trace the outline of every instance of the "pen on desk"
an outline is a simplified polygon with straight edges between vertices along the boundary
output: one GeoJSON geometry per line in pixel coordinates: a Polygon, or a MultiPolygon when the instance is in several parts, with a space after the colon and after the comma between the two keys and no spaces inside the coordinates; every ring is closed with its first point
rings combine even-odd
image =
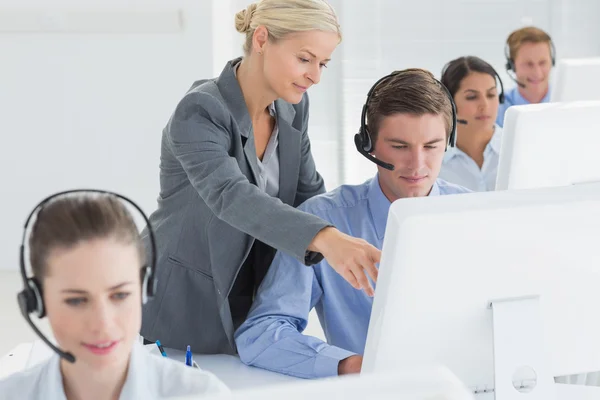
{"type": "Polygon", "coordinates": [[[155,343],[157,346],[163,357],[167,357],[167,355],[164,349],[161,344],[160,340],[157,340],[155,343]]]}
{"type": "Polygon", "coordinates": [[[187,366],[193,366],[192,354],[190,345],[187,346],[187,347],[185,359],[185,362],[187,366]]]}

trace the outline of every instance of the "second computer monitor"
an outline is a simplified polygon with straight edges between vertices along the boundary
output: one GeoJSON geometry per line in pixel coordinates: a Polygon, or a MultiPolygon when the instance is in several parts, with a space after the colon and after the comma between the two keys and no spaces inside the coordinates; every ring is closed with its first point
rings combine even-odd
{"type": "Polygon", "coordinates": [[[535,188],[560,186],[600,181],[600,101],[588,102],[534,104],[510,107],[507,111],[503,130],[502,143],[497,173],[496,190],[535,188]]]}
{"type": "Polygon", "coordinates": [[[595,100],[600,100],[600,57],[595,58],[569,59],[559,59],[553,84],[551,88],[551,102],[565,102],[595,100]]]}

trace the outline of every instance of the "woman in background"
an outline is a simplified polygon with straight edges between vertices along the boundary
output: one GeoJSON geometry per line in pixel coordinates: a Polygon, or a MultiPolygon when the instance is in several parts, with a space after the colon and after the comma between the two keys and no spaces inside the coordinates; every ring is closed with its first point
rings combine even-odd
{"type": "Polygon", "coordinates": [[[456,148],[450,148],[445,156],[439,177],[443,179],[475,191],[489,191],[495,189],[496,178],[501,144],[501,129],[496,123],[498,107],[504,100],[502,81],[492,66],[478,57],[466,56],[451,61],[443,68],[441,81],[448,89],[454,99],[456,105],[458,126],[456,148]],[[501,84],[498,92],[497,80],[501,84]]]}

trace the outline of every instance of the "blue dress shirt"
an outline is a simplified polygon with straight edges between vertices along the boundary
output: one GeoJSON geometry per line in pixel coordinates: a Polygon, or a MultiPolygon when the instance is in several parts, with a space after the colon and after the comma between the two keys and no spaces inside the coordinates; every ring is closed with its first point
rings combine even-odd
{"type": "MultiPolygon", "coordinates": [[[[234,334],[240,359],[246,364],[302,378],[316,378],[337,375],[339,361],[355,354],[363,354],[373,301],[363,290],[354,289],[324,260],[312,267],[305,266],[289,255],[279,251],[260,287],[247,319],[234,334]],[[315,307],[328,343],[302,333],[307,326],[309,313],[315,307]]],[[[378,248],[382,248],[390,202],[383,193],[377,176],[358,186],[344,185],[328,193],[310,198],[298,208],[316,215],[331,223],[342,232],[363,239],[378,248]]],[[[469,190],[439,179],[432,186],[430,196],[470,192],[469,190]]]]}
{"type": "MultiPolygon", "coordinates": [[[[496,123],[501,127],[503,127],[505,113],[508,108],[514,105],[526,105],[531,103],[523,97],[519,92],[518,87],[514,87],[505,93],[505,102],[499,105],[498,113],[496,123]]],[[[548,91],[540,103],[546,103],[550,101],[550,87],[548,91]]]]}
{"type": "Polygon", "coordinates": [[[502,128],[496,125],[493,135],[483,151],[484,160],[481,169],[472,158],[457,147],[449,148],[445,155],[439,177],[440,178],[469,189],[473,191],[491,191],[495,190],[497,171],[499,160],[502,141],[502,128]]]}

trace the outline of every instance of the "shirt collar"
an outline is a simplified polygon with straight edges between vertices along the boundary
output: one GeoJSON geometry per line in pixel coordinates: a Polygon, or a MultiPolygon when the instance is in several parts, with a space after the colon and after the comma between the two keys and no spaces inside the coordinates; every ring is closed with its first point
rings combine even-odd
{"type": "Polygon", "coordinates": [[[496,124],[494,128],[494,133],[488,145],[495,153],[499,154],[501,149],[502,128],[498,125],[496,124]]]}
{"type": "Polygon", "coordinates": [[[389,210],[391,203],[383,193],[379,183],[379,174],[377,173],[374,178],[371,179],[368,190],[368,205],[374,222],[376,233],[379,239],[383,239],[385,232],[389,210]]]}
{"type": "MultiPolygon", "coordinates": [[[[368,195],[368,205],[374,222],[376,233],[379,239],[383,239],[385,234],[386,226],[391,203],[383,193],[380,186],[379,179],[379,174],[378,174],[369,182],[368,195]]],[[[428,196],[440,196],[440,188],[436,179],[428,196]]]]}
{"type": "Polygon", "coordinates": [[[446,162],[450,160],[458,155],[460,150],[456,147],[449,147],[445,154],[443,162],[446,162]]]}
{"type": "Polygon", "coordinates": [[[544,103],[550,102],[551,89],[549,85],[549,87],[547,93],[544,97],[541,102],[544,103]]]}
{"type": "Polygon", "coordinates": [[[120,399],[138,398],[142,398],[151,393],[147,393],[147,384],[141,376],[144,376],[146,371],[144,371],[145,367],[144,363],[146,362],[145,356],[150,355],[143,345],[136,340],[133,345],[130,355],[126,380],[121,391],[120,399]]]}
{"type": "MultiPolygon", "coordinates": [[[[531,104],[528,100],[523,97],[520,92],[518,87],[516,87],[512,90],[514,90],[513,103],[513,105],[526,105],[531,104]]],[[[551,89],[549,85],[546,95],[541,99],[540,103],[546,103],[550,101],[550,99],[551,89]]]]}
{"type": "Polygon", "coordinates": [[[428,196],[439,196],[440,194],[440,188],[437,179],[436,179],[428,196]]]}
{"type": "Polygon", "coordinates": [[[45,390],[49,393],[55,393],[55,400],[66,400],[66,395],[64,391],[64,388],[61,370],[60,369],[60,362],[61,358],[54,353],[48,361],[48,372],[45,378],[50,381],[44,382],[45,386],[45,390]]]}
{"type": "MultiPolygon", "coordinates": [[[[485,150],[491,148],[494,152],[498,154],[500,153],[501,143],[502,129],[499,125],[495,124],[494,128],[494,132],[492,137],[485,150]]],[[[449,161],[455,157],[461,154],[468,158],[468,156],[457,147],[449,148],[448,149],[444,158],[443,162],[445,163],[449,161]]]]}

